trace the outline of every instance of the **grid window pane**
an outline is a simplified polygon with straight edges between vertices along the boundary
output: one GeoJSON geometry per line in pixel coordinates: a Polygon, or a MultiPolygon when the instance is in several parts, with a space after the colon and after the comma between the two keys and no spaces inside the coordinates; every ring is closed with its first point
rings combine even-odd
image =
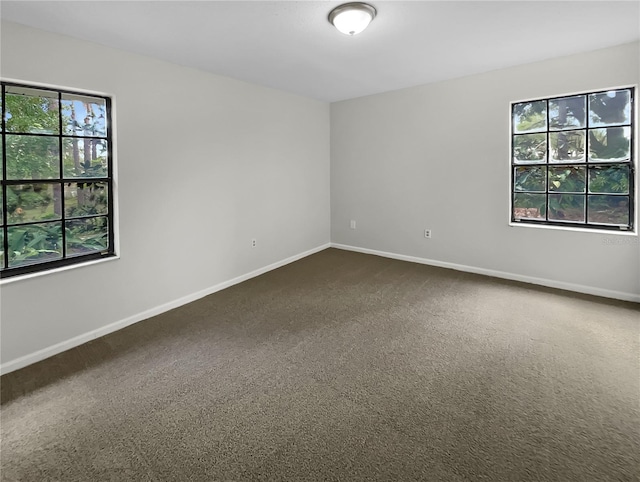
{"type": "Polygon", "coordinates": [[[106,104],[104,99],[89,96],[63,93],[61,97],[63,134],[78,136],[106,137],[107,131],[106,104]]]}
{"type": "Polygon", "coordinates": [[[546,101],[533,101],[513,105],[513,125],[514,133],[522,133],[546,131],[547,125],[547,105],[546,101]]]}
{"type": "Polygon", "coordinates": [[[53,91],[22,87],[11,86],[6,88],[5,107],[6,130],[10,132],[21,133],[59,134],[59,106],[58,93],[53,91]]]}
{"type": "Polygon", "coordinates": [[[572,129],[584,127],[586,122],[586,96],[581,95],[579,96],[562,98],[549,100],[549,124],[550,130],[572,129]]]}
{"type": "Polygon", "coordinates": [[[65,138],[63,141],[63,162],[64,176],[68,178],[82,177],[99,178],[103,178],[108,176],[107,142],[103,139],[75,138],[65,138]]]}
{"type": "Polygon", "coordinates": [[[515,180],[514,189],[517,191],[532,192],[546,192],[546,187],[547,167],[534,166],[536,167],[515,167],[515,180]]]}
{"type": "Polygon", "coordinates": [[[588,195],[588,218],[589,222],[594,223],[617,225],[626,225],[630,222],[629,215],[629,196],[588,195]]]}
{"type": "Polygon", "coordinates": [[[549,194],[549,219],[552,220],[567,222],[585,222],[585,197],[581,195],[563,194],[549,194]]]}
{"type": "Polygon", "coordinates": [[[66,231],[66,248],[68,256],[75,256],[105,250],[108,244],[108,223],[106,217],[96,217],[98,218],[79,219],[67,221],[65,225],[66,231]]]}
{"type": "Polygon", "coordinates": [[[586,186],[586,167],[570,166],[563,167],[549,167],[549,191],[575,193],[584,193],[586,186]]]}
{"type": "Polygon", "coordinates": [[[552,132],[549,134],[550,144],[550,162],[560,162],[564,163],[573,162],[585,162],[585,146],[586,142],[584,129],[579,131],[557,132],[552,132]]]}
{"type": "Polygon", "coordinates": [[[47,223],[23,226],[15,226],[7,228],[9,251],[9,267],[14,267],[54,260],[58,259],[62,257],[62,225],[59,221],[52,223],[47,223]]]}
{"type": "Polygon", "coordinates": [[[84,183],[69,183],[65,185],[65,215],[67,218],[80,217],[102,214],[107,214],[108,210],[108,188],[106,183],[84,183]]]}
{"type": "Polygon", "coordinates": [[[614,90],[603,93],[593,94],[589,95],[589,109],[590,123],[591,127],[610,126],[626,124],[630,124],[631,120],[631,101],[630,90],[627,89],[623,90],[614,90]]]}
{"type": "Polygon", "coordinates": [[[537,163],[546,161],[547,145],[547,135],[543,133],[541,134],[526,134],[513,136],[513,159],[515,163],[537,163]]]}
{"type": "Polygon", "coordinates": [[[601,162],[626,161],[630,159],[631,139],[631,131],[630,127],[608,127],[610,128],[592,129],[589,132],[589,160],[592,162],[601,162]]]}
{"type": "Polygon", "coordinates": [[[7,217],[8,224],[17,224],[56,219],[61,219],[60,184],[40,183],[29,184],[7,185],[7,217]]]}
{"type": "Polygon", "coordinates": [[[60,176],[59,157],[59,141],[58,137],[52,137],[25,135],[6,135],[6,148],[7,178],[13,180],[44,179],[58,178],[60,176]]]}
{"type": "Polygon", "coordinates": [[[515,193],[514,195],[513,206],[513,216],[517,219],[529,219],[544,220],[546,211],[546,194],[515,193]]]}
{"type": "Polygon", "coordinates": [[[615,165],[611,166],[592,166],[589,170],[589,193],[621,194],[625,194],[629,193],[630,177],[630,170],[628,165],[615,165]]]}

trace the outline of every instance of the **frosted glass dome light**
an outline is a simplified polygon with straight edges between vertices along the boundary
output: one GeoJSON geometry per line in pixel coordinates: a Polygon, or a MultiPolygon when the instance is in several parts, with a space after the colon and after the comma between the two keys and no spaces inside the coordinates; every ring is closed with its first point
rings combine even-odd
{"type": "Polygon", "coordinates": [[[342,33],[352,36],[362,32],[376,16],[376,11],[373,6],[363,3],[355,2],[357,3],[349,3],[341,5],[332,10],[329,15],[329,21],[342,33]]]}

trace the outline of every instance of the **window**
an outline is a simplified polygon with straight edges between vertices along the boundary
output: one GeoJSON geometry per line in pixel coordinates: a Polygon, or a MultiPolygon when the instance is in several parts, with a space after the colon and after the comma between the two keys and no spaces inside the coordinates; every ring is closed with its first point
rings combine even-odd
{"type": "Polygon", "coordinates": [[[522,102],[512,104],[511,193],[511,218],[513,222],[613,230],[633,230],[634,210],[634,88],[619,89],[522,102]]]}
{"type": "Polygon", "coordinates": [[[5,277],[46,270],[114,255],[111,113],[111,100],[107,97],[6,82],[2,82],[1,108],[2,112],[1,137],[2,159],[0,170],[2,181],[0,196],[0,277],[5,277]]]}

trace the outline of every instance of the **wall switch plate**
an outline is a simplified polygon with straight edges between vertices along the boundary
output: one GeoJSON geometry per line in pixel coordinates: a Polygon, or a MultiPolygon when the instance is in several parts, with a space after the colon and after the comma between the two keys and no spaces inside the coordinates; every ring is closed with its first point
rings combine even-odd
{"type": "Polygon", "coordinates": [[[350,223],[350,228],[352,229],[356,229],[356,220],[351,220],[350,223]]]}

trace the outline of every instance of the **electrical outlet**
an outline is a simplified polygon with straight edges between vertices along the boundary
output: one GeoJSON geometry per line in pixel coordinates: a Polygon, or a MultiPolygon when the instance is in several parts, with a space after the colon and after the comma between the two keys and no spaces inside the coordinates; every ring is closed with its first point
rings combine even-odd
{"type": "Polygon", "coordinates": [[[424,233],[424,237],[428,239],[431,239],[432,237],[432,231],[429,229],[425,229],[424,233]]]}
{"type": "Polygon", "coordinates": [[[257,241],[255,238],[251,240],[251,244],[252,248],[255,248],[257,245],[257,241]]]}
{"type": "Polygon", "coordinates": [[[356,229],[356,220],[351,220],[350,223],[350,228],[352,229],[356,229]]]}

